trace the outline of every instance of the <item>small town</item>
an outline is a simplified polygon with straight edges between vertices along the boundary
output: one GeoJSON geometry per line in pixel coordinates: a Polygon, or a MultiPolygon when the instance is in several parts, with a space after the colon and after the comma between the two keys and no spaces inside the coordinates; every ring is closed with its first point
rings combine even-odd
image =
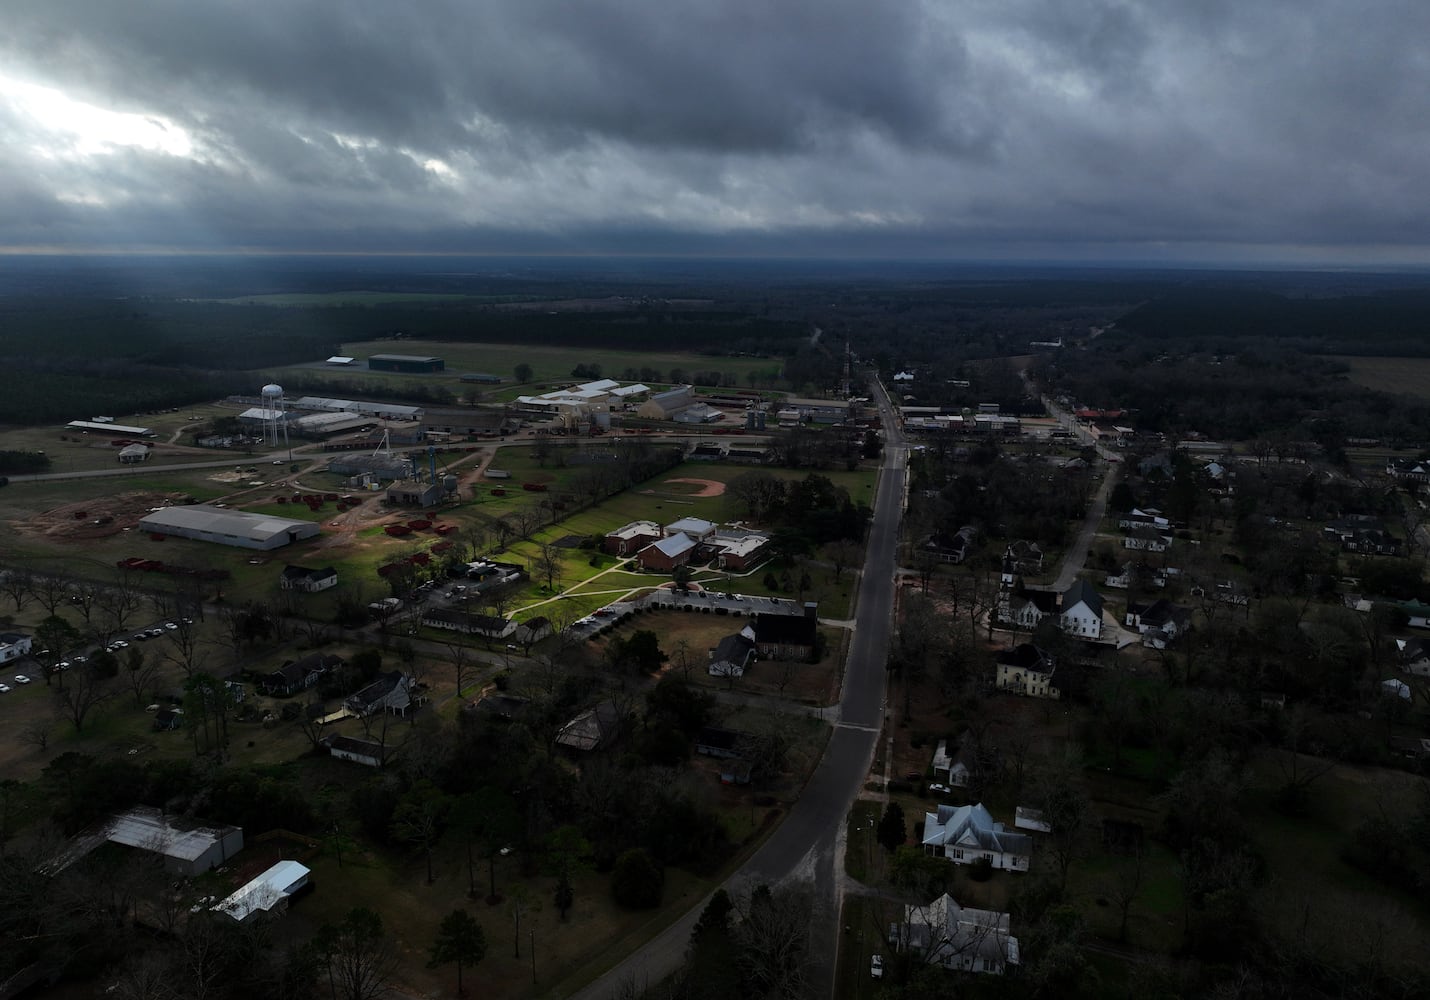
{"type": "MultiPolygon", "coordinates": [[[[845,351],[839,392],[813,399],[760,389],[539,378],[524,364],[511,376],[457,376],[508,398],[442,407],[289,394],[278,384],[176,411],[70,420],[44,452],[68,474],[9,477],[53,502],[11,525],[22,544],[62,562],[12,560],[3,568],[6,766],[7,839],[39,876],[11,886],[37,915],[103,897],[110,917],[190,945],[194,933],[281,936],[294,944],[266,955],[263,976],[281,992],[302,945],[335,975],[378,977],[399,996],[440,996],[444,979],[401,958],[430,947],[495,995],[596,995],[624,977],[674,977],[754,934],[809,941],[807,957],[775,974],[865,997],[922,966],[953,976],[1066,976],[1070,952],[1135,969],[1213,950],[1251,919],[1252,898],[1279,867],[1260,839],[1289,822],[1307,829],[1297,864],[1396,878],[1372,842],[1415,825],[1430,681],[1423,580],[1425,462],[1396,459],[1352,482],[1296,443],[1226,445],[1138,431],[1136,414],[1043,393],[1033,364],[1015,370],[1016,401],[928,404],[927,374],[874,368],[845,351]],[[1353,820],[1394,800],[1403,819],[1353,820]],[[782,874],[814,863],[812,883],[782,874]]],[[[448,376],[440,355],[329,356],[322,367],[448,376]]],[[[1290,883],[1273,905],[1303,906],[1290,883]]],[[[52,974],[39,956],[20,978],[52,974]]],[[[117,982],[143,974],[131,958],[117,982]]]]}

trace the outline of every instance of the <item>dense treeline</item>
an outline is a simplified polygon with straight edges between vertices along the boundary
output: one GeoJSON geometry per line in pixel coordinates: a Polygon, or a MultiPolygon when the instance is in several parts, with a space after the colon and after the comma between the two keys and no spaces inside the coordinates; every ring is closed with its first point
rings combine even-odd
{"type": "Polygon", "coordinates": [[[1215,438],[1239,441],[1276,433],[1321,444],[1334,454],[1347,437],[1381,437],[1397,443],[1430,439],[1430,407],[1422,401],[1378,393],[1353,384],[1341,374],[1341,364],[1265,340],[1245,341],[1229,354],[1173,353],[1157,342],[1125,335],[1101,337],[1088,351],[1062,353],[1034,374],[1040,382],[1086,406],[1133,410],[1138,430],[1178,435],[1194,430],[1215,438]]]}
{"type": "Polygon", "coordinates": [[[1430,352],[1430,291],[1401,290],[1354,296],[1294,298],[1264,290],[1200,288],[1169,294],[1132,310],[1117,322],[1121,329],[1161,339],[1198,339],[1210,345],[1222,345],[1230,349],[1247,338],[1273,338],[1296,342],[1309,351],[1362,355],[1423,356],[1430,352]]]}
{"type": "Polygon", "coordinates": [[[26,474],[43,473],[49,469],[51,462],[48,456],[41,452],[2,450],[0,454],[0,474],[26,474]]]}
{"type": "Polygon", "coordinates": [[[785,353],[808,332],[802,324],[756,317],[740,310],[680,311],[656,307],[615,312],[549,312],[506,311],[452,300],[422,304],[384,303],[362,306],[279,306],[180,301],[27,298],[0,300],[0,355],[106,359],[124,358],[135,363],[220,369],[246,369],[311,361],[337,352],[341,343],[402,335],[412,338],[481,343],[540,343],[584,348],[596,344],[611,348],[668,350],[672,347],[715,355],[738,353],[785,353]]]}
{"type": "Polygon", "coordinates": [[[253,378],[239,374],[127,364],[121,361],[84,363],[75,366],[83,371],[54,371],[58,363],[20,358],[0,359],[13,378],[0,403],[0,423],[37,424],[85,418],[95,413],[126,413],[151,411],[253,390],[253,378]]]}

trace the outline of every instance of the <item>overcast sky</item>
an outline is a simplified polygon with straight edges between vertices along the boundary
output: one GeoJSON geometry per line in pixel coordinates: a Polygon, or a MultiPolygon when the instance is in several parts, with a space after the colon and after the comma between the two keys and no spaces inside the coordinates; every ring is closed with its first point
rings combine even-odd
{"type": "Polygon", "coordinates": [[[722,253],[934,257],[1419,261],[1430,244],[1430,2],[1419,0],[389,0],[5,0],[0,32],[0,247],[392,251],[722,253]]]}

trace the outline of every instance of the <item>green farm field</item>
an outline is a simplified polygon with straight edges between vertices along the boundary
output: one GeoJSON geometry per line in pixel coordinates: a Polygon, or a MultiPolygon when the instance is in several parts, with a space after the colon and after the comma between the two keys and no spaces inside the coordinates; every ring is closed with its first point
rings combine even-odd
{"type": "Polygon", "coordinates": [[[1430,358],[1414,357],[1355,357],[1337,359],[1347,362],[1351,367],[1350,377],[1352,381],[1369,389],[1395,394],[1413,396],[1422,399],[1430,399],[1430,358]]]}

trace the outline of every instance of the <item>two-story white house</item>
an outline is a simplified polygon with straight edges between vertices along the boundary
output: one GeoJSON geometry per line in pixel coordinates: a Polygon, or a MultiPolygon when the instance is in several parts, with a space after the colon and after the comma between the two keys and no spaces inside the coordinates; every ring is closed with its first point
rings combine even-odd
{"type": "Polygon", "coordinates": [[[1078,580],[1063,592],[1059,620],[1060,629],[1068,635],[1095,640],[1101,638],[1103,621],[1103,600],[1094,587],[1084,580],[1078,580]]]}
{"type": "Polygon", "coordinates": [[[944,858],[955,864],[971,864],[985,857],[995,869],[1024,872],[1028,870],[1032,847],[1030,836],[1005,830],[1004,824],[994,821],[988,810],[980,804],[959,806],[941,805],[936,813],[926,813],[922,845],[927,855],[944,858]]]}
{"type": "Polygon", "coordinates": [[[1010,935],[1010,914],[961,906],[946,893],[926,906],[905,906],[904,921],[890,925],[888,943],[897,950],[918,954],[926,964],[940,966],[946,969],[998,975],[1003,974],[1007,966],[1020,964],[1019,940],[1010,935]]]}
{"type": "Polygon", "coordinates": [[[1032,643],[1022,643],[1012,649],[1000,651],[997,657],[996,687],[1000,690],[1031,696],[1058,700],[1061,692],[1053,684],[1055,660],[1032,643]]]}

